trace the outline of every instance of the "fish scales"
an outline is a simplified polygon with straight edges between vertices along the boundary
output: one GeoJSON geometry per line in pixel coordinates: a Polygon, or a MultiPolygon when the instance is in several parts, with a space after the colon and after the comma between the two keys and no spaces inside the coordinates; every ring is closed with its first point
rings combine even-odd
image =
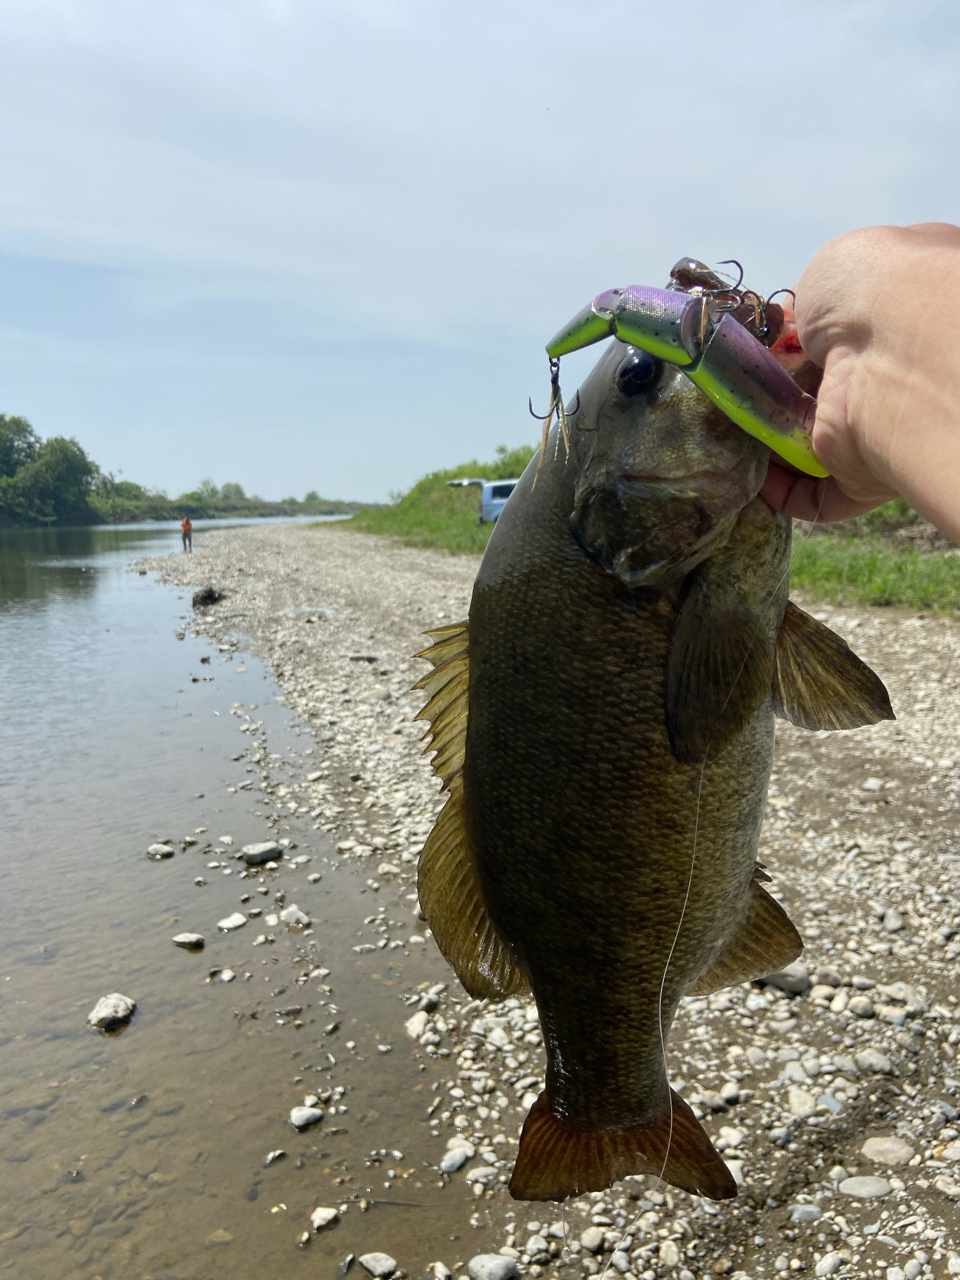
{"type": "MultiPolygon", "coordinates": [[[[774,705],[789,715],[798,691],[777,687],[780,632],[805,636],[805,621],[786,629],[790,525],[757,497],[769,451],[731,423],[679,374],[652,361],[650,380],[622,378],[633,349],[613,341],[584,385],[571,427],[571,454],[538,467],[531,463],[497,523],[479,572],[462,641],[469,668],[463,770],[450,781],[450,806],[420,859],[421,900],[439,944],[473,994],[505,994],[528,982],[537,1001],[547,1058],[545,1089],[527,1117],[510,1191],[520,1199],[555,1199],[604,1187],[629,1173],[662,1173],[674,1185],[720,1199],[736,1194],[733,1178],[686,1104],[667,1085],[664,1042],[682,995],[767,973],[799,955],[801,941],[784,913],[760,886],[756,856],[773,748],[774,705]],[[473,965],[462,893],[484,931],[484,964],[473,965]]],[[[890,711],[878,679],[828,631],[877,719],[890,711]]],[[[455,732],[436,721],[434,745],[455,732]]]]}

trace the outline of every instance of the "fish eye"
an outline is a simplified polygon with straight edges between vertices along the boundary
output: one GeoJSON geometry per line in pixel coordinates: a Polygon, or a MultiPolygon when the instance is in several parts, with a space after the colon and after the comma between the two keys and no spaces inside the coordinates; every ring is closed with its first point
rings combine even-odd
{"type": "Polygon", "coordinates": [[[631,347],[616,371],[616,383],[619,390],[628,397],[632,397],[650,388],[659,378],[663,369],[662,361],[648,353],[631,347]]]}

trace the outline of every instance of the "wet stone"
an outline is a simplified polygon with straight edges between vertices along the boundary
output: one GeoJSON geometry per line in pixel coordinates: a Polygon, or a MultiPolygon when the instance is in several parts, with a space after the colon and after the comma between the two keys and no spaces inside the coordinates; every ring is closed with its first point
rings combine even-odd
{"type": "Polygon", "coordinates": [[[242,847],[242,860],[249,866],[258,866],[275,859],[283,854],[282,846],[273,841],[264,841],[250,844],[242,847]]]}
{"type": "Polygon", "coordinates": [[[162,843],[154,843],[149,846],[147,850],[147,856],[154,860],[163,860],[173,857],[175,853],[175,849],[168,844],[162,843]]]}
{"type": "Polygon", "coordinates": [[[310,1220],[314,1231],[318,1232],[336,1222],[338,1218],[338,1212],[335,1208],[325,1207],[317,1207],[310,1215],[310,1220]]]}
{"type": "Polygon", "coordinates": [[[856,1054],[856,1063],[862,1070],[883,1074],[892,1074],[894,1069],[891,1060],[877,1049],[870,1047],[856,1054]]]}
{"type": "Polygon", "coordinates": [[[239,912],[235,912],[230,915],[222,919],[217,922],[217,928],[224,931],[233,931],[242,927],[248,922],[246,916],[239,912]]]}
{"type": "Polygon", "coordinates": [[[136,1001],[119,993],[112,993],[99,999],[87,1018],[88,1024],[92,1027],[106,1030],[123,1024],[129,1021],[136,1008],[136,1001]]]}
{"type": "Polygon", "coordinates": [[[290,1124],[298,1130],[316,1123],[322,1119],[323,1112],[315,1107],[296,1106],[291,1109],[289,1116],[290,1124]]]}
{"type": "Polygon", "coordinates": [[[203,935],[196,933],[185,932],[174,936],[172,940],[175,945],[184,949],[199,950],[205,946],[205,939],[203,935]]]}
{"type": "Polygon", "coordinates": [[[374,1277],[389,1277],[397,1270],[397,1262],[390,1255],[380,1252],[372,1252],[360,1256],[358,1260],[363,1267],[374,1277]]]}

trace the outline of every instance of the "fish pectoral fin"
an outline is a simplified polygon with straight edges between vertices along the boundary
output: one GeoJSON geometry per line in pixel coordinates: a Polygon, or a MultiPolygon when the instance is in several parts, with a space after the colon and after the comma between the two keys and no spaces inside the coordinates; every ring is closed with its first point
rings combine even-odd
{"type": "MultiPolygon", "coordinates": [[[[685,992],[689,995],[703,996],[723,988],[754,980],[781,969],[796,959],[804,949],[802,939],[786,912],[760,884],[756,875],[750,886],[750,899],[746,919],[723,952],[685,992]]],[[[761,871],[763,879],[770,879],[761,871]]]]}
{"type": "Polygon", "coordinates": [[[682,763],[700,763],[710,747],[716,749],[741,730],[767,696],[773,676],[773,650],[758,619],[744,602],[726,599],[714,604],[709,587],[701,580],[694,582],[679,612],[668,663],[665,698],[666,723],[674,756],[682,763]]]}
{"type": "Polygon", "coordinates": [[[670,1105],[655,1122],[643,1125],[604,1128],[558,1115],[543,1091],[524,1121],[516,1163],[509,1187],[514,1200],[558,1201],[590,1191],[601,1191],[632,1173],[663,1177],[672,1186],[716,1200],[730,1199],[738,1194],[735,1180],[687,1103],[670,1089],[670,1105]]]}
{"type": "Polygon", "coordinates": [[[887,691],[882,681],[849,647],[841,637],[789,601],[775,646],[773,686],[775,714],[798,726],[813,730],[832,730],[851,729],[895,718],[887,691]]]}
{"type": "Polygon", "coordinates": [[[463,766],[467,719],[469,664],[467,623],[427,633],[439,638],[421,654],[434,664],[434,669],[416,684],[431,696],[420,716],[430,721],[427,750],[435,751],[433,765],[449,795],[422,850],[418,872],[419,901],[441,952],[456,972],[460,981],[471,997],[500,999],[526,990],[528,983],[510,948],[498,934],[487,910],[463,825],[463,766]]]}

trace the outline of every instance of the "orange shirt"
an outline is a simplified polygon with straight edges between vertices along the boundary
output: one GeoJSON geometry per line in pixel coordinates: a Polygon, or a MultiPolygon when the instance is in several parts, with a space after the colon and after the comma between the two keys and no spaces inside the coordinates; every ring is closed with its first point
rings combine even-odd
{"type": "Polygon", "coordinates": [[[181,529],[183,533],[188,533],[192,532],[192,524],[189,517],[184,517],[181,522],[181,529]]]}

